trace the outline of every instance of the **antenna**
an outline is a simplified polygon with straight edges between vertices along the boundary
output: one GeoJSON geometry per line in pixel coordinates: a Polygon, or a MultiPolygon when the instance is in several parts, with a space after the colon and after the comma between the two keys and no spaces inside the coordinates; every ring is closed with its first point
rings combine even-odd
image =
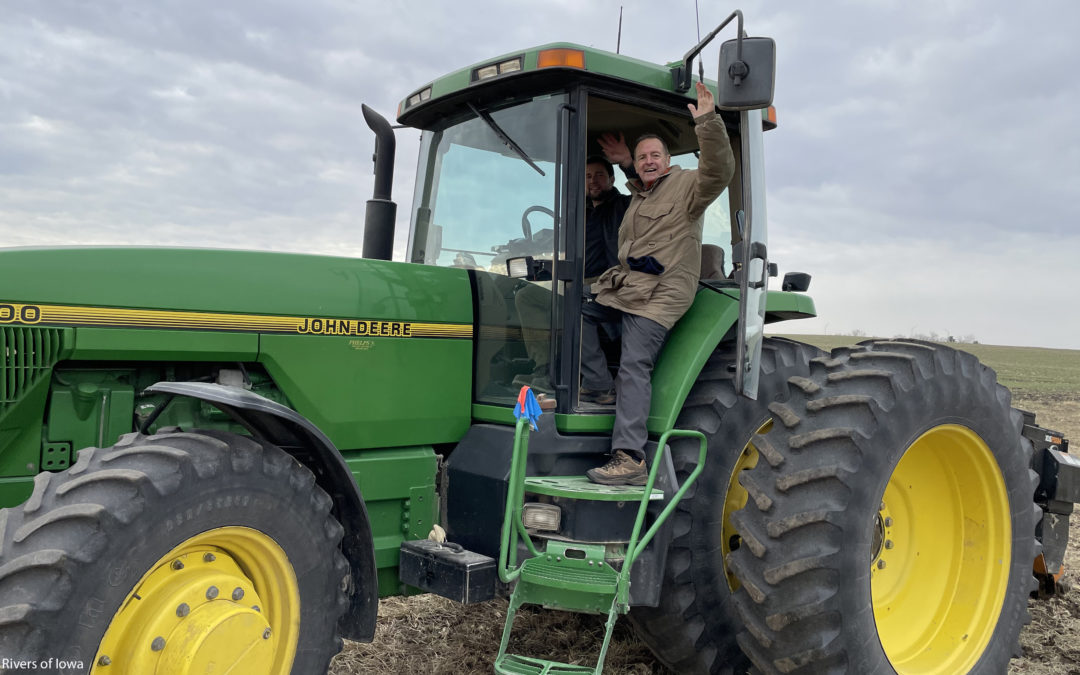
{"type": "MultiPolygon", "coordinates": [[[[695,0],[695,16],[697,31],[697,39],[699,44],[701,42],[700,25],[700,15],[698,3],[698,0],[695,0]]],[[[699,57],[699,82],[703,82],[704,74],[703,59],[699,57]]]]}
{"type": "Polygon", "coordinates": [[[698,0],[695,0],[695,16],[697,32],[697,39],[700,44],[701,39],[700,28],[700,15],[698,3],[698,0]]]}
{"type": "Polygon", "coordinates": [[[623,6],[620,6],[618,29],[617,44],[616,53],[619,54],[621,46],[621,32],[623,12],[623,6]]]}

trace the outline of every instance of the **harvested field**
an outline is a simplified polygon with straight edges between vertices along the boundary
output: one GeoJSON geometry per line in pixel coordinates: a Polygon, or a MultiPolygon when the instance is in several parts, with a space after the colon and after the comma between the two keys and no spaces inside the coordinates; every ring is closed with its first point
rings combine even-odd
{"type": "MultiPolygon", "coordinates": [[[[475,606],[462,606],[434,596],[383,599],[376,637],[372,644],[348,643],[332,664],[331,675],[356,675],[374,673],[431,673],[440,674],[491,673],[505,617],[506,601],[500,600],[475,606]]],[[[1003,347],[984,345],[954,345],[972,352],[999,372],[999,379],[1014,391],[1014,406],[1036,413],[1040,424],[1062,432],[1075,442],[1073,453],[1080,453],[1080,351],[1003,347]]],[[[1032,623],[1021,632],[1022,657],[1012,660],[1009,674],[1040,675],[1080,675],[1080,578],[1069,572],[1066,577],[1077,587],[1056,598],[1029,601],[1032,623]]],[[[518,615],[512,651],[588,664],[593,662],[602,636],[602,624],[599,618],[525,608],[518,615]]],[[[604,672],[636,674],[668,673],[635,638],[627,622],[619,621],[604,672]]],[[[1074,519],[1066,561],[1069,570],[1080,570],[1080,528],[1074,519]]],[[[789,336],[827,348],[855,341],[850,337],[789,336]]]]}

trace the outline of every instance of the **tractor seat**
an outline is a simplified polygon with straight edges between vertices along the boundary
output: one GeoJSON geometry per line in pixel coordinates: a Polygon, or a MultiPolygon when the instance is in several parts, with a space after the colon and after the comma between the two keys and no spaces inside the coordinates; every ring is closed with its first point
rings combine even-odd
{"type": "Polygon", "coordinates": [[[712,244],[703,244],[701,248],[700,280],[717,280],[725,278],[724,269],[724,262],[725,256],[723,247],[712,244]]]}

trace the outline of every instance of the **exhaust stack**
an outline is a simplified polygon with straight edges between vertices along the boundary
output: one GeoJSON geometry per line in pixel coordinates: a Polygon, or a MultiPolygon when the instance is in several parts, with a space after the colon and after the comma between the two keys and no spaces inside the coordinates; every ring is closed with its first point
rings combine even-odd
{"type": "Polygon", "coordinates": [[[375,177],[373,198],[367,201],[362,253],[363,258],[392,260],[394,234],[397,206],[391,199],[396,141],[391,125],[385,118],[366,105],[362,103],[362,113],[367,124],[376,136],[375,152],[373,157],[375,177]]]}

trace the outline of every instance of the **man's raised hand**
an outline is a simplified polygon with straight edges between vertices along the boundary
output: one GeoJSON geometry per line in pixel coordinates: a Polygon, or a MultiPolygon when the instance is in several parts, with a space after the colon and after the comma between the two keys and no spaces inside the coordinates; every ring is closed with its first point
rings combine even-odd
{"type": "Polygon", "coordinates": [[[700,81],[696,83],[697,105],[692,104],[688,104],[688,108],[694,118],[709,112],[715,111],[715,105],[714,98],[711,92],[704,83],[700,81]]]}

